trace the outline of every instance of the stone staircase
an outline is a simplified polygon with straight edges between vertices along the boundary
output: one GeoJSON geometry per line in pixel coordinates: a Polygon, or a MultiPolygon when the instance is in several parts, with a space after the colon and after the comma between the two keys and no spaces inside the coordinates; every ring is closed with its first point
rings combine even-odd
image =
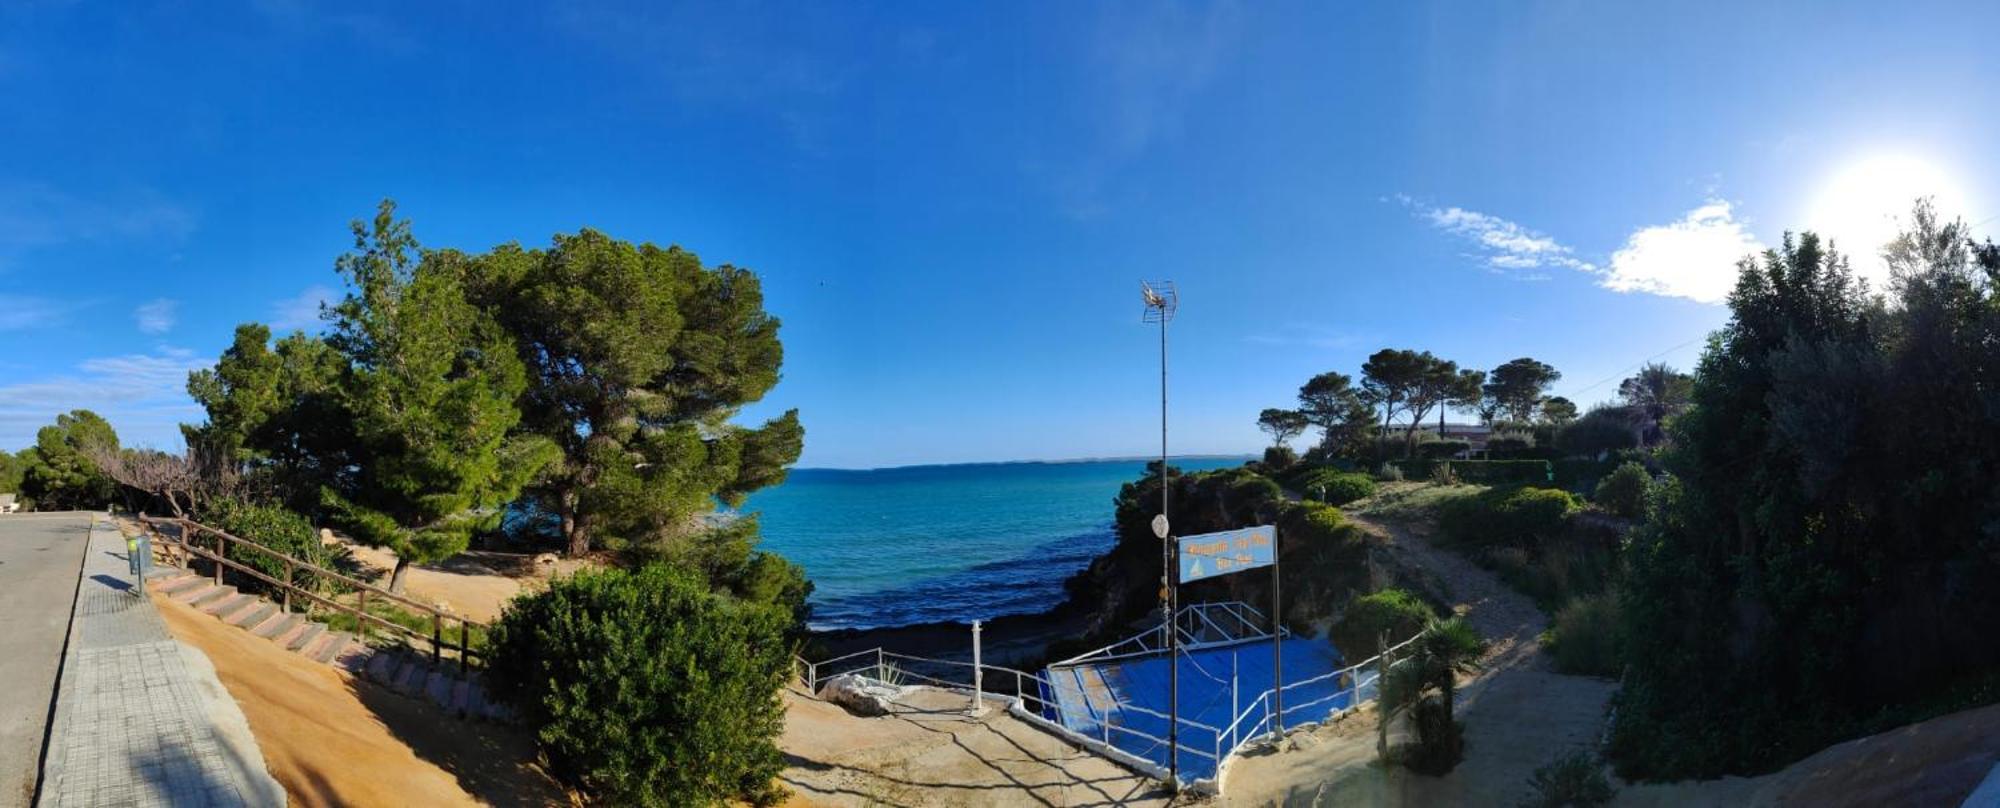
{"type": "Polygon", "coordinates": [[[512,720],[505,708],[487,699],[477,671],[461,677],[453,661],[433,666],[430,655],[398,642],[391,647],[375,647],[342,631],[333,630],[301,613],[284,611],[279,605],[257,595],[240,592],[233,585],[218,585],[211,577],[180,569],[174,574],[150,580],[149,586],[157,593],[247,631],[322,664],[331,664],[411,698],[427,698],[457,717],[490,720],[512,720]]]}

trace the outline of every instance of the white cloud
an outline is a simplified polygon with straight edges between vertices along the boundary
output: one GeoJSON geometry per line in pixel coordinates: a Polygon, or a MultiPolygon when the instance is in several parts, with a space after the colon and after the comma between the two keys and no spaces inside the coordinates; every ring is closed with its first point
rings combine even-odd
{"type": "Polygon", "coordinates": [[[316,331],[320,324],[320,309],[323,304],[334,302],[338,297],[335,291],[323,285],[315,285],[305,289],[297,296],[278,301],[274,304],[271,316],[271,325],[274,332],[280,334],[296,330],[316,331]]]}
{"type": "Polygon", "coordinates": [[[27,330],[49,327],[61,323],[77,305],[68,304],[37,297],[0,294],[0,331],[27,330]]]}
{"type": "Polygon", "coordinates": [[[202,412],[184,393],[188,372],[209,366],[185,349],[163,347],[152,353],[93,358],[82,362],[69,372],[0,386],[0,447],[16,449],[32,444],[36,430],[52,422],[57,414],[80,408],[94,410],[108,419],[119,433],[124,445],[176,446],[179,442],[178,423],[199,420],[202,412]]]}
{"type": "Polygon", "coordinates": [[[1737,278],[1737,263],[1743,258],[1766,249],[1747,229],[1744,222],[1734,217],[1731,203],[1712,199],[1672,223],[1641,228],[1630,235],[1624,246],[1614,253],[1599,285],[1620,292],[1642,292],[1715,304],[1725,301],[1737,278]]]}
{"type": "Polygon", "coordinates": [[[145,303],[136,308],[134,314],[139,331],[149,334],[162,334],[172,329],[177,321],[178,301],[165,298],[160,298],[145,303]]]}
{"type": "Polygon", "coordinates": [[[1477,248],[1471,257],[1483,263],[1491,270],[1525,280],[1547,280],[1549,274],[1531,271],[1547,267],[1560,267],[1595,273],[1597,266],[1576,257],[1574,250],[1551,237],[1501,217],[1456,207],[1437,207],[1422,203],[1406,195],[1397,195],[1394,199],[1437,228],[1468,240],[1477,248]]]}

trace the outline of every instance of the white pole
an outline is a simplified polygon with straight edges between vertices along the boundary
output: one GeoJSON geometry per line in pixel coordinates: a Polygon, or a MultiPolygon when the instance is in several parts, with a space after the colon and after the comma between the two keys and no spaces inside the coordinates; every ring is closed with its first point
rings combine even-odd
{"type": "Polygon", "coordinates": [[[983,702],[982,698],[983,684],[983,674],[981,654],[981,638],[982,622],[975,619],[972,623],[972,639],[974,674],[973,679],[973,698],[972,715],[976,717],[983,713],[983,702]]]}

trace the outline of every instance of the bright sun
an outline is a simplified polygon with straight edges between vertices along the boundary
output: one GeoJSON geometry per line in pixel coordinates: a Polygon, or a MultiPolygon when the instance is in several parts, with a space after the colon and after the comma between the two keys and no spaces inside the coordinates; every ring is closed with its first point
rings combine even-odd
{"type": "Polygon", "coordinates": [[[1807,216],[1806,228],[1834,240],[1841,252],[1849,256],[1855,272],[1869,279],[1871,286],[1880,289],[1888,274],[1880,257],[1881,247],[1895,237],[1902,223],[1908,220],[1912,204],[1919,197],[1931,196],[1938,212],[1947,220],[1974,214],[1967,206],[1968,201],[1951,174],[1920,158],[1901,154],[1874,155],[1848,163],[1822,185],[1807,216]]]}

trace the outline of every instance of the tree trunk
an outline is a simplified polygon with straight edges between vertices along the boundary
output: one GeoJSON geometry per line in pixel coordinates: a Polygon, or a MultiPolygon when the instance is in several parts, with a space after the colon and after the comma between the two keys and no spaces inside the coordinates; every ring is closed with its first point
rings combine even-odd
{"type": "Polygon", "coordinates": [[[566,556],[578,557],[588,552],[590,541],[587,528],[576,509],[576,494],[572,491],[565,491],[559,497],[558,506],[562,535],[566,543],[566,556]]]}
{"type": "Polygon", "coordinates": [[[392,572],[390,583],[388,588],[390,592],[400,594],[404,592],[405,579],[410,565],[409,560],[399,554],[392,572]]]}

